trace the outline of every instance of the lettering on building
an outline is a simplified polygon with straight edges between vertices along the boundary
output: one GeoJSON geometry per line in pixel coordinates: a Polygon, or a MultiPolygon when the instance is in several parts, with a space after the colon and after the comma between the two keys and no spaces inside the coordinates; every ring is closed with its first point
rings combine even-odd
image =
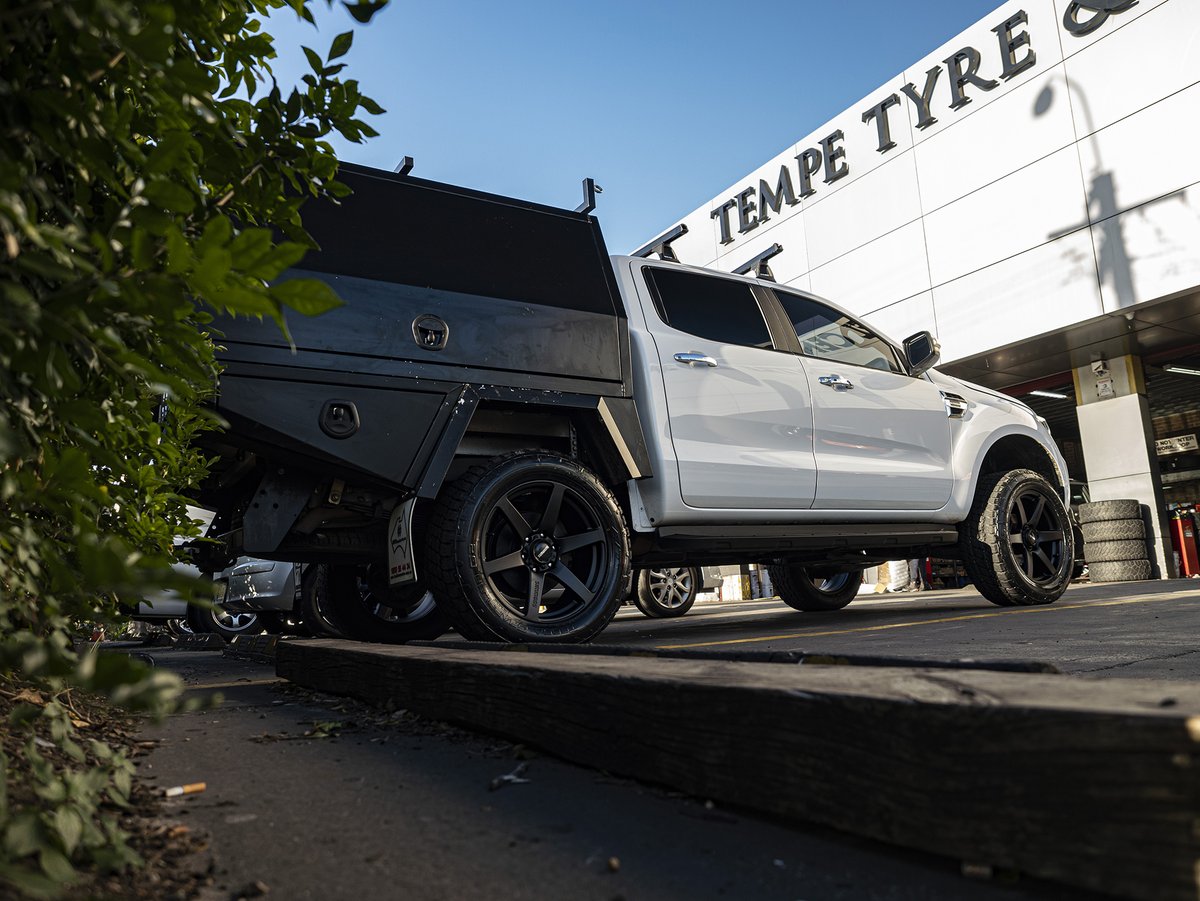
{"type": "MultiPolygon", "coordinates": [[[[974,99],[1035,68],[1038,59],[1028,27],[1029,19],[1026,10],[1020,10],[991,29],[997,42],[984,51],[967,45],[927,71],[917,83],[911,82],[861,112],[863,126],[874,129],[877,153],[886,154],[898,147],[891,130],[906,103],[912,109],[917,129],[923,131],[936,124],[947,111],[934,107],[940,85],[944,105],[955,114],[971,104],[974,99]]],[[[721,202],[710,214],[717,224],[720,244],[728,245],[808,198],[851,174],[852,164],[846,153],[844,132],[840,128],[798,154],[775,173],[759,179],[721,202]]],[[[1079,37],[1097,30],[1113,15],[1135,6],[1139,0],[1079,0],[1068,5],[1063,24],[1067,31],[1079,37]]]]}

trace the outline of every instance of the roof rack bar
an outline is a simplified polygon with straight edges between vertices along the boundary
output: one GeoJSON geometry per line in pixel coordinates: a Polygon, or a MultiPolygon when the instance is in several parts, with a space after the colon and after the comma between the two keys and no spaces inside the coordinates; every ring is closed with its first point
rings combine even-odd
{"type": "Polygon", "coordinates": [[[669,231],[661,235],[633,253],[633,257],[648,258],[652,254],[658,254],[663,261],[680,262],[671,246],[673,242],[688,233],[687,225],[681,223],[669,231]]]}
{"type": "Polygon", "coordinates": [[[586,177],[582,182],[584,197],[584,203],[576,208],[575,212],[579,213],[590,214],[597,206],[596,195],[603,192],[602,188],[596,184],[594,178],[586,177]]]}
{"type": "Polygon", "coordinates": [[[403,176],[409,174],[412,170],[414,166],[414,158],[406,154],[394,170],[398,174],[403,176]]]}
{"type": "Polygon", "coordinates": [[[769,248],[733,270],[734,274],[741,275],[751,274],[755,277],[763,280],[776,281],[768,264],[769,260],[782,252],[784,248],[779,243],[775,243],[769,248]]]}

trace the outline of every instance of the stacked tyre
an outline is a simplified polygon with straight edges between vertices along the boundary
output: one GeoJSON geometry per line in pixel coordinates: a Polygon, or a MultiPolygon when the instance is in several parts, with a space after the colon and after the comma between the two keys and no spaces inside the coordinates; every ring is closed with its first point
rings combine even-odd
{"type": "Polygon", "coordinates": [[[1152,575],[1145,524],[1140,503],[1132,499],[1099,501],[1079,506],[1079,518],[1089,576],[1092,582],[1142,581],[1150,579],[1152,575]]]}

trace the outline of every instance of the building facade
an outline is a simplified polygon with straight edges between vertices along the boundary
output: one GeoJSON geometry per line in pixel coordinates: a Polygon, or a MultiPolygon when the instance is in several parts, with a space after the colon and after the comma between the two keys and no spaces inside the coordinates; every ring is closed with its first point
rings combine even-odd
{"type": "Polygon", "coordinates": [[[1012,0],[680,220],[688,231],[671,245],[682,262],[733,272],[763,256],[775,280],[830,298],[896,340],[926,328],[939,338],[946,372],[1022,397],[1049,420],[1077,478],[1087,480],[1093,499],[1136,497],[1151,509],[1160,574],[1175,572],[1168,523],[1173,507],[1200,499],[1200,129],[1200,1],[1187,0],[1012,0]]]}

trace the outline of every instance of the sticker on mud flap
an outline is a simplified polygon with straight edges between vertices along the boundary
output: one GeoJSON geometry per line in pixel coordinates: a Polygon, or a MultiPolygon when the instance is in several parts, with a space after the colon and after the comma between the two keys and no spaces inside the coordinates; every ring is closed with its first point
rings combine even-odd
{"type": "Polygon", "coordinates": [[[395,586],[414,583],[417,579],[411,532],[413,510],[417,499],[411,498],[393,509],[389,525],[388,568],[390,586],[395,586]]]}

